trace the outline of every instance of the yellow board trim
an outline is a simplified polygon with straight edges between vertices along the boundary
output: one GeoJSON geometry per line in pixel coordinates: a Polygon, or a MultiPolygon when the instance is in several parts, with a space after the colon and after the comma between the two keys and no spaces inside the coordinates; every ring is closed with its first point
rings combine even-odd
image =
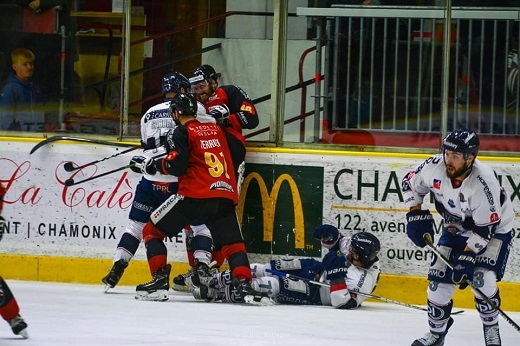
{"type": "MultiPolygon", "coordinates": [[[[107,259],[79,258],[47,256],[17,255],[0,254],[0,274],[7,280],[12,279],[19,280],[91,284],[99,284],[101,292],[103,285],[100,279],[108,273],[112,265],[112,261],[107,259]]],[[[409,304],[426,306],[426,291],[428,282],[426,277],[388,275],[382,274],[379,283],[373,294],[385,298],[409,304]]],[[[119,285],[133,286],[147,282],[151,279],[147,262],[140,260],[131,261],[122,278],[119,285]]],[[[520,290],[520,283],[498,282],[502,303],[501,310],[520,312],[520,301],[517,297],[520,290]]],[[[457,290],[453,298],[455,307],[462,308],[474,309],[473,296],[470,288],[463,290],[457,290]]],[[[171,263],[172,267],[171,280],[179,274],[185,273],[189,268],[186,263],[171,263]]]]}

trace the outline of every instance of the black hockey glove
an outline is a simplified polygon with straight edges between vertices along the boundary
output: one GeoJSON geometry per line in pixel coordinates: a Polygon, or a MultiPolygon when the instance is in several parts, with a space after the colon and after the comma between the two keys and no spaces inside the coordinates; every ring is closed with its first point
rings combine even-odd
{"type": "Polygon", "coordinates": [[[2,240],[3,236],[5,230],[4,230],[6,223],[5,217],[4,219],[0,214],[0,241],[2,240]]]}
{"type": "Polygon", "coordinates": [[[210,108],[209,115],[216,119],[218,123],[225,124],[228,122],[228,118],[230,113],[228,107],[224,104],[216,106],[210,108]]]}
{"type": "Polygon", "coordinates": [[[157,172],[154,159],[143,156],[134,156],[129,163],[134,165],[130,167],[132,171],[136,172],[137,173],[146,173],[152,175],[156,174],[157,172]]]}
{"type": "Polygon", "coordinates": [[[340,234],[337,228],[331,225],[325,224],[316,227],[313,233],[313,237],[321,241],[322,245],[329,249],[329,250],[333,248],[337,243],[340,237],[340,234]]]}
{"type": "Polygon", "coordinates": [[[468,285],[468,280],[471,282],[473,279],[474,268],[475,262],[475,254],[471,251],[465,251],[459,256],[457,260],[454,264],[452,276],[452,281],[456,284],[458,284],[460,289],[465,289],[468,285]]]}
{"type": "Polygon", "coordinates": [[[426,232],[430,234],[433,242],[434,237],[434,233],[433,218],[429,210],[412,210],[406,214],[407,224],[406,229],[408,237],[414,242],[417,246],[422,248],[426,246],[426,242],[424,241],[423,236],[426,232]]]}

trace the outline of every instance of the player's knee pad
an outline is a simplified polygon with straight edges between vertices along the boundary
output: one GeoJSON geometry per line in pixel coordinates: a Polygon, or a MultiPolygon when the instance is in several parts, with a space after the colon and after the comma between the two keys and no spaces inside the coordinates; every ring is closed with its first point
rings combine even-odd
{"type": "Polygon", "coordinates": [[[449,284],[435,281],[430,281],[428,286],[427,293],[428,299],[440,305],[444,305],[448,304],[451,300],[455,291],[456,287],[453,283],[449,284]]]}
{"type": "MultiPolygon", "coordinates": [[[[497,274],[493,271],[489,269],[481,267],[476,267],[474,271],[474,275],[472,283],[472,286],[479,289],[484,294],[489,297],[495,293],[497,289],[497,274]]],[[[474,291],[474,294],[478,294],[478,293],[474,291]]]]}
{"type": "Polygon", "coordinates": [[[125,229],[125,233],[127,233],[131,235],[140,241],[142,240],[143,234],[143,229],[146,223],[133,220],[128,220],[127,225],[125,229]]]}
{"type": "Polygon", "coordinates": [[[151,222],[147,222],[144,227],[142,232],[143,234],[143,238],[145,245],[151,240],[154,239],[158,239],[162,241],[164,240],[166,236],[152,223],[151,222]]]}

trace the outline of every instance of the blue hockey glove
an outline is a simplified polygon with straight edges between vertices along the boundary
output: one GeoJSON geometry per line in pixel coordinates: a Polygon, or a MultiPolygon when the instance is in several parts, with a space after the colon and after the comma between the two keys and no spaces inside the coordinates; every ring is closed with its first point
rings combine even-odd
{"type": "Polygon", "coordinates": [[[340,234],[337,228],[331,225],[325,224],[316,227],[313,233],[313,237],[321,241],[322,245],[329,249],[331,249],[336,244],[340,237],[340,234]]]}
{"type": "Polygon", "coordinates": [[[417,246],[422,248],[426,246],[426,242],[424,241],[423,236],[426,232],[430,234],[433,242],[434,236],[434,231],[433,218],[429,210],[412,210],[406,214],[407,224],[406,229],[408,237],[414,242],[417,246]]]}
{"type": "Polygon", "coordinates": [[[464,251],[458,258],[453,267],[452,280],[455,284],[458,284],[460,289],[465,289],[468,285],[467,280],[472,281],[473,277],[475,261],[475,254],[471,251],[464,251]]]}
{"type": "Polygon", "coordinates": [[[153,158],[149,158],[144,156],[134,156],[129,163],[134,165],[130,167],[132,171],[136,172],[137,173],[146,173],[152,175],[156,174],[157,172],[156,166],[153,158]]]}
{"type": "Polygon", "coordinates": [[[217,122],[222,123],[226,122],[229,116],[229,111],[228,107],[224,104],[216,106],[210,108],[210,110],[208,114],[217,120],[217,122]]]}
{"type": "MultiPolygon", "coordinates": [[[[344,282],[345,278],[347,275],[348,269],[346,264],[346,260],[345,256],[339,256],[332,254],[330,258],[327,259],[327,264],[324,257],[324,264],[327,275],[327,279],[331,282],[331,286],[338,283],[344,282]]],[[[331,253],[327,254],[328,255],[331,253]]]]}

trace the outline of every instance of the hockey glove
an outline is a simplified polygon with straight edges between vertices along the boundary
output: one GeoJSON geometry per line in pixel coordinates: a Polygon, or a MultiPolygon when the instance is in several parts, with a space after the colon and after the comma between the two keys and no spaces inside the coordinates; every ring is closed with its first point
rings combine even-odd
{"type": "Polygon", "coordinates": [[[322,245],[329,249],[329,250],[334,247],[340,238],[340,234],[337,228],[331,225],[325,224],[316,227],[313,233],[313,237],[321,241],[322,245]]]}
{"type": "Polygon", "coordinates": [[[417,246],[422,248],[426,246],[426,242],[424,241],[423,236],[426,232],[430,234],[433,242],[434,237],[434,233],[433,218],[429,210],[412,210],[406,214],[407,224],[406,229],[408,237],[414,242],[417,246]]]}
{"type": "Polygon", "coordinates": [[[144,156],[134,156],[129,163],[134,165],[130,167],[132,171],[136,172],[137,173],[146,173],[152,175],[156,174],[157,172],[156,166],[153,158],[148,158],[144,156]]]}
{"type": "Polygon", "coordinates": [[[230,113],[228,107],[224,104],[216,106],[210,108],[210,110],[208,114],[217,120],[217,122],[223,124],[227,122],[228,121],[229,113],[230,113]]]}
{"type": "Polygon", "coordinates": [[[468,285],[468,279],[470,283],[473,279],[474,268],[475,262],[475,254],[471,251],[464,251],[458,258],[453,267],[452,280],[455,284],[458,284],[460,289],[465,289],[468,285]]]}
{"type": "Polygon", "coordinates": [[[0,241],[2,240],[4,232],[4,229],[6,224],[6,220],[0,215],[0,241]]]}

